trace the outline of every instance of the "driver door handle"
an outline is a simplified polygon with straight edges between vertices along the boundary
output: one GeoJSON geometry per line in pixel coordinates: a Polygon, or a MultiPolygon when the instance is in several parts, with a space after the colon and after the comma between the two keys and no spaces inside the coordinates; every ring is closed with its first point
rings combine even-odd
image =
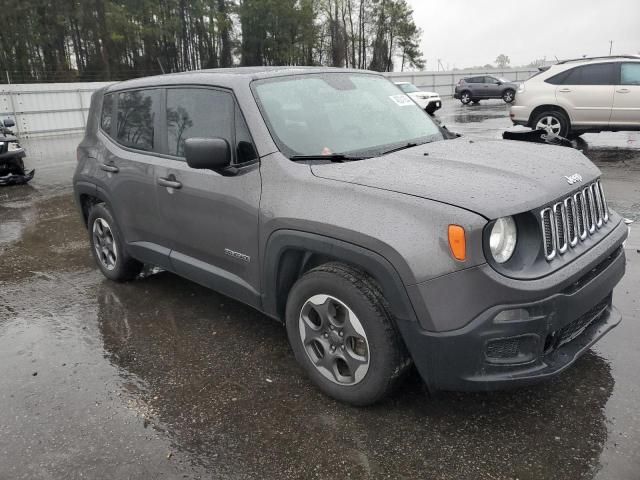
{"type": "Polygon", "coordinates": [[[571,89],[567,88],[563,88],[558,90],[559,92],[568,93],[566,92],[571,92],[571,89]]]}
{"type": "Polygon", "coordinates": [[[112,164],[108,164],[104,163],[100,165],[100,169],[107,172],[112,173],[117,173],[119,172],[119,168],[116,166],[112,164]]]}
{"type": "Polygon", "coordinates": [[[158,178],[157,183],[160,185],[168,188],[179,189],[182,187],[182,183],[176,180],[174,176],[172,174],[171,176],[167,178],[163,177],[158,178]]]}

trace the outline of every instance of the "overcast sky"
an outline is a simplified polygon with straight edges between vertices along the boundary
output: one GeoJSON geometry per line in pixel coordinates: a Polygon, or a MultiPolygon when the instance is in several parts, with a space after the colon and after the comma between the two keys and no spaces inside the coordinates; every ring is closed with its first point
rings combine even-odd
{"type": "Polygon", "coordinates": [[[445,66],[461,68],[492,63],[501,52],[510,57],[512,66],[524,65],[538,58],[546,57],[551,61],[556,55],[559,59],[580,57],[585,54],[592,56],[607,55],[609,51],[609,40],[613,40],[613,54],[640,54],[640,0],[551,0],[534,2],[530,0],[408,0],[414,10],[414,18],[423,31],[422,50],[427,61],[427,70],[436,70],[438,57],[445,66]]]}

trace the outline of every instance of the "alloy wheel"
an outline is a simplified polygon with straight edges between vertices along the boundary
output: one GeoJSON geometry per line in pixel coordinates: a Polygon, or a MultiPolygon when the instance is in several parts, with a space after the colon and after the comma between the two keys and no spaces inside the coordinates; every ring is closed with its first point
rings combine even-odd
{"type": "Polygon", "coordinates": [[[117,247],[115,241],[113,233],[108,223],[102,218],[97,218],[93,224],[92,233],[95,252],[97,257],[100,262],[107,270],[111,270],[115,269],[118,257],[117,247]]]}
{"type": "Polygon", "coordinates": [[[370,350],[366,334],[361,323],[353,311],[337,298],[328,295],[318,294],[308,299],[301,308],[299,319],[299,332],[305,352],[319,373],[329,380],[340,385],[354,385],[362,381],[369,368],[370,362],[370,350]]]}
{"type": "Polygon", "coordinates": [[[558,118],[551,115],[549,115],[539,119],[536,125],[536,130],[544,129],[548,133],[552,134],[557,135],[561,132],[562,126],[561,122],[558,118]]]}

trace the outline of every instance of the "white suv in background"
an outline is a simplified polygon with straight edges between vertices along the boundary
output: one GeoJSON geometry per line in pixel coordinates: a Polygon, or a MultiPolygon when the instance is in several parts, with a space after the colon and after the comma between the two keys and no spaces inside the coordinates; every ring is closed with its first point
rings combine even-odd
{"type": "Polygon", "coordinates": [[[533,129],[543,129],[564,137],[572,137],[587,132],[640,130],[640,56],[610,56],[562,61],[538,73],[520,85],[515,100],[510,109],[510,117],[514,124],[527,126],[533,129]]]}
{"type": "Polygon", "coordinates": [[[396,85],[406,94],[412,99],[423,109],[428,113],[432,114],[437,110],[441,108],[442,104],[441,98],[439,94],[435,92],[422,91],[410,82],[396,82],[396,85]]]}

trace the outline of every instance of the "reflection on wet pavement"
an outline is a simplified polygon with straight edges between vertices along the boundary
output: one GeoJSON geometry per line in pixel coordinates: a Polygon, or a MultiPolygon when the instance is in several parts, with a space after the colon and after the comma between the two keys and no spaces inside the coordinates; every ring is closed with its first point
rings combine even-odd
{"type": "MultiPolygon", "coordinates": [[[[624,315],[624,322],[572,368],[553,381],[525,389],[480,394],[438,393],[430,398],[414,373],[397,394],[379,406],[363,409],[347,407],[322,396],[305,378],[293,359],[282,327],[254,310],[169,273],[160,273],[121,285],[105,280],[97,271],[90,256],[85,231],[70,195],[69,180],[73,166],[57,165],[45,155],[33,160],[59,176],[38,175],[31,186],[0,189],[0,479],[78,478],[307,478],[562,479],[595,478],[636,479],[640,460],[640,434],[637,339],[640,332],[640,255],[628,247],[628,272],[613,299],[624,315]]],[[[638,157],[624,149],[617,161],[612,154],[596,154],[615,205],[633,209],[640,177],[638,157]]]]}

